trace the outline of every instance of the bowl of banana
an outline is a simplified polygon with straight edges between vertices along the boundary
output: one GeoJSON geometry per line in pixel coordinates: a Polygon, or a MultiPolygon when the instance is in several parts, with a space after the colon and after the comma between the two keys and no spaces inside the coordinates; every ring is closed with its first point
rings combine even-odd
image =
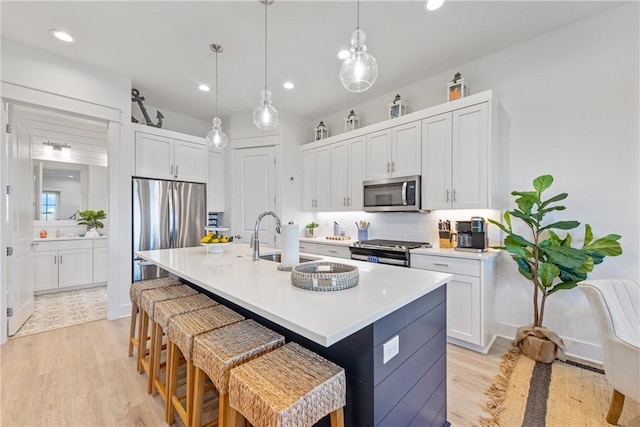
{"type": "Polygon", "coordinates": [[[233,240],[233,236],[225,236],[216,232],[209,232],[200,240],[200,244],[205,247],[209,253],[223,253],[223,247],[230,245],[233,240]]]}

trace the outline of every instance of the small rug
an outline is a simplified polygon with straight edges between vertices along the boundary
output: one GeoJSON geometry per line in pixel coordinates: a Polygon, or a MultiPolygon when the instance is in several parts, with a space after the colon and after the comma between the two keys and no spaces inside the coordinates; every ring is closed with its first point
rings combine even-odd
{"type": "Polygon", "coordinates": [[[107,309],[107,285],[97,287],[39,295],[34,296],[34,313],[13,337],[24,336],[102,319],[106,319],[107,309]]]}
{"type": "MultiPolygon", "coordinates": [[[[501,368],[502,373],[496,376],[486,394],[491,398],[486,410],[492,415],[479,421],[482,427],[561,427],[584,426],[610,426],[605,420],[613,390],[607,382],[602,370],[570,361],[564,362],[557,360],[551,364],[538,363],[519,353],[519,349],[513,347],[503,357],[501,368]]],[[[626,398],[618,426],[640,427],[640,403],[626,398]]]]}

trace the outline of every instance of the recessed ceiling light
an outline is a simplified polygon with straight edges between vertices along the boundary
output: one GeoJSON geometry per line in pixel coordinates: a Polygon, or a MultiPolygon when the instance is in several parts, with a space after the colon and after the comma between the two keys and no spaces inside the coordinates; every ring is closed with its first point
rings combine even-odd
{"type": "Polygon", "coordinates": [[[426,0],[425,6],[426,10],[430,11],[434,11],[438,9],[443,5],[444,1],[445,0],[426,0]]]}
{"type": "Polygon", "coordinates": [[[210,91],[210,87],[208,85],[204,84],[200,84],[198,87],[198,89],[204,92],[206,92],[210,91]]]}
{"type": "Polygon", "coordinates": [[[350,54],[349,50],[345,49],[344,49],[340,51],[339,50],[338,57],[339,59],[343,60],[347,58],[350,54]]]}
{"type": "Polygon", "coordinates": [[[283,85],[284,88],[287,89],[292,89],[296,86],[291,82],[285,82],[283,85]]]}
{"type": "Polygon", "coordinates": [[[69,42],[73,42],[74,40],[72,36],[65,32],[59,30],[53,29],[50,31],[53,36],[62,41],[69,42]]]}

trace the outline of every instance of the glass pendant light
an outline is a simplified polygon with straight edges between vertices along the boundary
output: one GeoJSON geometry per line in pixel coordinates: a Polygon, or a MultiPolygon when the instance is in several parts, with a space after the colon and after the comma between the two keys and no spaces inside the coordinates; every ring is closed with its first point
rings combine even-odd
{"type": "Polygon", "coordinates": [[[254,109],[253,114],[253,121],[256,127],[262,130],[268,130],[277,128],[279,123],[279,115],[276,109],[273,107],[271,99],[271,92],[267,86],[267,6],[273,3],[274,0],[259,0],[265,7],[265,86],[261,93],[261,100],[259,106],[254,109]]]}
{"type": "Polygon", "coordinates": [[[346,89],[351,92],[363,92],[370,88],[374,83],[377,77],[378,72],[377,61],[372,55],[366,52],[367,49],[365,44],[366,38],[365,32],[359,29],[359,0],[357,1],[357,27],[351,37],[351,43],[350,54],[344,61],[341,67],[339,75],[341,82],[346,89]]]}
{"type": "Polygon", "coordinates": [[[212,121],[213,126],[211,132],[210,130],[206,137],[209,146],[218,149],[222,149],[226,147],[228,143],[227,137],[221,129],[222,120],[218,116],[218,54],[223,52],[222,46],[217,44],[211,44],[210,49],[216,53],[216,66],[215,89],[215,116],[212,121]]]}

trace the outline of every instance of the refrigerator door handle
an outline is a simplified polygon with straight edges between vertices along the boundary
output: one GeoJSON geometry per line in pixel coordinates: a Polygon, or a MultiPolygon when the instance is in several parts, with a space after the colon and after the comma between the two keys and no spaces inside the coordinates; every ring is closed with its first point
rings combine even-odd
{"type": "Polygon", "coordinates": [[[153,262],[147,261],[141,258],[137,258],[133,260],[135,261],[134,262],[140,266],[144,266],[155,265],[153,262]]]}

